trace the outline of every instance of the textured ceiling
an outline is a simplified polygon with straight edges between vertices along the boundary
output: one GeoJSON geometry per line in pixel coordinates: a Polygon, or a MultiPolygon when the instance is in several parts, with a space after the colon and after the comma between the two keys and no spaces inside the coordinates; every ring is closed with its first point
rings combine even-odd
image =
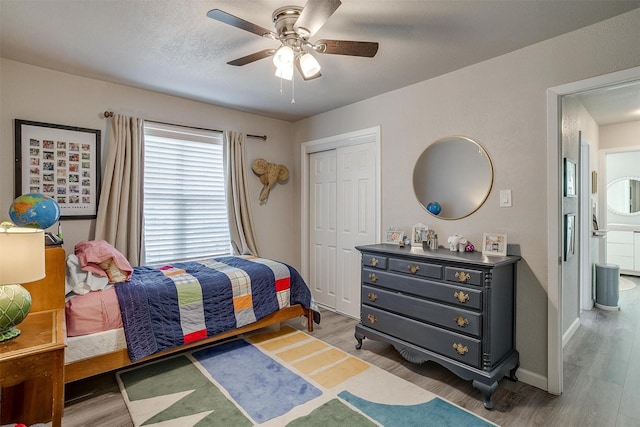
{"type": "Polygon", "coordinates": [[[282,83],[274,75],[272,60],[266,59],[241,67],[229,66],[226,62],[260,50],[277,47],[276,42],[207,18],[207,11],[217,8],[272,30],[271,14],[276,8],[293,3],[304,7],[304,0],[205,1],[41,0],[0,0],[0,53],[3,58],[83,76],[147,89],[289,121],[298,120],[465,67],[600,21],[639,7],[640,1],[465,0],[346,0],[311,40],[323,38],[380,42],[380,48],[375,59],[333,55],[315,55],[322,66],[322,77],[309,81],[295,80],[295,104],[291,103],[292,91],[291,82],[282,83]]]}

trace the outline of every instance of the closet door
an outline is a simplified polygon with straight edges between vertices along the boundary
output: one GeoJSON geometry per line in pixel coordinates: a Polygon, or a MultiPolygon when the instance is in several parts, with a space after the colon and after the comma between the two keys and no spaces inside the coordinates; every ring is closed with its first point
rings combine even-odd
{"type": "Polygon", "coordinates": [[[317,303],[335,309],[336,305],[336,260],[337,234],[336,181],[337,177],[336,162],[336,149],[309,154],[309,273],[308,284],[317,303]]]}
{"type": "Polygon", "coordinates": [[[337,240],[336,311],[356,318],[360,318],[360,286],[361,256],[354,246],[376,243],[376,159],[374,143],[366,143],[337,149],[337,240]]]}

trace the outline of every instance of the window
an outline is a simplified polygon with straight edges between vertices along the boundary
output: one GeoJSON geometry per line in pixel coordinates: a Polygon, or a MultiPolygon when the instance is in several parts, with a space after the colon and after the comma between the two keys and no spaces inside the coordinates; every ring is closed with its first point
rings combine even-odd
{"type": "Polygon", "coordinates": [[[143,264],[152,264],[199,259],[207,257],[226,255],[231,253],[225,194],[222,133],[147,122],[145,124],[143,206],[143,264]]]}

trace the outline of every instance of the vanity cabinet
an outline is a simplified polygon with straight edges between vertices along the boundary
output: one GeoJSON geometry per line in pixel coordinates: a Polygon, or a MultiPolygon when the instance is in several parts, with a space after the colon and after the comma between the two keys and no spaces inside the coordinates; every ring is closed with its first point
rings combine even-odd
{"type": "Polygon", "coordinates": [[[626,274],[640,275],[640,230],[610,230],[607,234],[607,253],[606,258],[608,264],[615,264],[619,266],[621,271],[626,274]]]}
{"type": "Polygon", "coordinates": [[[356,348],[361,349],[365,338],[386,342],[395,346],[405,359],[417,363],[433,361],[442,365],[463,379],[469,380],[482,393],[484,406],[488,409],[494,408],[491,397],[498,387],[498,381],[508,372],[512,380],[517,380],[515,373],[519,365],[519,356],[515,346],[515,294],[516,264],[521,258],[517,256],[487,257],[478,252],[460,253],[442,249],[426,251],[420,248],[402,248],[388,243],[355,247],[362,253],[361,286],[361,321],[355,328],[356,348]]]}

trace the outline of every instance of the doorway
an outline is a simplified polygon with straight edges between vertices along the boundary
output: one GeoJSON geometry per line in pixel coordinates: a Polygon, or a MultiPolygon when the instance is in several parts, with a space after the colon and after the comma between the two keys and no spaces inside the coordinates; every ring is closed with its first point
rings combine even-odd
{"type": "Polygon", "coordinates": [[[360,255],[355,246],[379,242],[380,236],[380,135],[378,127],[304,143],[301,150],[302,176],[302,216],[301,220],[302,238],[302,273],[310,287],[314,298],[321,306],[357,319],[360,317],[360,255]]]}
{"type": "Polygon", "coordinates": [[[577,286],[577,283],[563,283],[563,267],[562,259],[564,244],[562,198],[563,194],[562,129],[562,100],[564,96],[630,82],[640,80],[640,67],[634,68],[548,89],[547,94],[548,130],[548,157],[547,162],[549,171],[557,171],[549,175],[547,191],[548,199],[547,233],[548,243],[548,340],[548,359],[547,388],[550,393],[557,394],[562,394],[563,356],[562,344],[564,311],[563,298],[564,288],[568,286],[577,286]]]}

